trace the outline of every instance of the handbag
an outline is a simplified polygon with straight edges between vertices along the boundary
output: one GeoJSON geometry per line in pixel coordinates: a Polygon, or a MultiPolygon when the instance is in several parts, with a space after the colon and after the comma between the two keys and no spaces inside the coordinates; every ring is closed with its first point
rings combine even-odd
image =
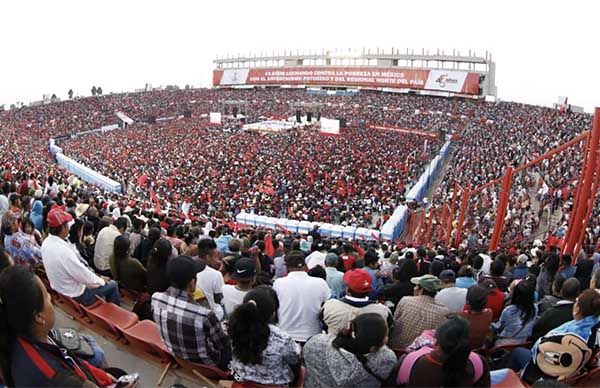
{"type": "Polygon", "coordinates": [[[57,345],[78,356],[85,359],[92,359],[95,355],[94,350],[85,337],[80,335],[78,331],[72,328],[59,328],[50,330],[50,335],[57,345]]]}

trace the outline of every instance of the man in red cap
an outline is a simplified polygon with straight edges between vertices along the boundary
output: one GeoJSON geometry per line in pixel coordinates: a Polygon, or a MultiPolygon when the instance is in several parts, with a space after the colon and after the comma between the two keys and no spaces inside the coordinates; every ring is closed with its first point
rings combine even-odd
{"type": "Polygon", "coordinates": [[[97,275],[79,259],[71,244],[64,240],[69,234],[69,225],[73,220],[73,216],[56,206],[48,214],[47,219],[49,235],[42,244],[41,250],[43,263],[52,288],[63,295],[73,298],[84,305],[92,305],[96,300],[95,295],[103,297],[108,301],[120,305],[120,300],[118,286],[116,282],[97,275]]]}
{"type": "Polygon", "coordinates": [[[369,300],[369,295],[373,290],[372,283],[372,279],[369,273],[362,269],[356,269],[345,273],[343,278],[344,282],[347,286],[347,292],[346,296],[340,299],[329,299],[323,306],[321,310],[322,319],[327,328],[328,334],[332,335],[336,335],[341,329],[348,328],[350,323],[356,316],[366,313],[375,313],[380,314],[388,323],[389,328],[393,322],[393,316],[389,308],[382,304],[369,300]]]}

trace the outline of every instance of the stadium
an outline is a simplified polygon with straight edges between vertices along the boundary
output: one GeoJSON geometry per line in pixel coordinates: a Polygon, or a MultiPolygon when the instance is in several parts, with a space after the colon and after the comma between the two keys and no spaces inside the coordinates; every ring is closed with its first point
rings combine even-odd
{"type": "Polygon", "coordinates": [[[86,381],[108,387],[121,376],[124,386],[528,386],[541,379],[559,380],[569,386],[598,385],[596,330],[600,327],[600,268],[598,209],[600,110],[592,116],[562,99],[552,108],[497,99],[496,66],[491,54],[386,49],[289,51],[252,56],[226,55],[215,58],[211,88],[147,87],[144,90],[104,94],[94,86],[93,97],[53,98],[0,111],[2,275],[0,275],[3,328],[16,349],[1,364],[5,384],[42,385],[86,381]],[[82,339],[69,349],[72,332],[59,331],[51,346],[34,336],[53,326],[74,327],[96,340],[82,339]],[[74,365],[52,361],[53,349],[66,348],[85,361],[74,365]],[[51,302],[41,302],[36,292],[15,291],[37,287],[51,302]],[[101,346],[112,369],[96,357],[101,346]],[[32,368],[28,377],[16,366],[32,368]],[[84,342],[94,355],[84,357],[84,342]]]}

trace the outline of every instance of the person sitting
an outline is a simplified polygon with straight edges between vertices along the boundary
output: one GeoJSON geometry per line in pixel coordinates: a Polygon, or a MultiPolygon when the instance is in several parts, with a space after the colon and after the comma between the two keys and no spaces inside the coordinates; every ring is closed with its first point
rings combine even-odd
{"type": "Polygon", "coordinates": [[[565,281],[561,288],[561,295],[562,299],[557,302],[554,306],[544,312],[536,322],[533,328],[533,331],[530,340],[535,341],[553,329],[568,321],[572,320],[573,314],[573,307],[576,300],[580,293],[580,284],[578,278],[572,277],[565,281]]]}
{"type": "Polygon", "coordinates": [[[348,327],[351,320],[360,314],[371,313],[376,313],[381,315],[385,319],[390,327],[393,322],[393,317],[389,308],[382,304],[369,300],[369,295],[373,290],[371,277],[364,269],[356,269],[354,270],[345,272],[343,280],[347,286],[347,295],[340,299],[329,299],[322,307],[321,312],[323,321],[327,328],[327,333],[331,335],[336,335],[339,331],[348,327]]]}
{"type": "Polygon", "coordinates": [[[504,276],[505,267],[505,263],[502,259],[496,258],[492,263],[490,269],[490,275],[484,275],[482,280],[493,280],[499,290],[503,292],[507,292],[508,290],[509,282],[506,276],[504,276]]]}
{"type": "Polygon", "coordinates": [[[325,280],[310,276],[305,272],[306,266],[304,258],[304,253],[298,250],[292,250],[285,256],[285,260],[288,273],[286,277],[277,279],[274,283],[273,288],[276,292],[280,303],[278,314],[280,328],[292,336],[295,341],[304,343],[312,336],[321,332],[321,327],[319,319],[319,313],[322,305],[330,298],[331,292],[325,280]]]}
{"type": "Polygon", "coordinates": [[[455,283],[456,281],[456,277],[454,271],[450,269],[441,271],[439,278],[441,282],[442,289],[436,294],[435,301],[438,303],[447,306],[450,313],[462,311],[466,301],[467,289],[456,287],[455,283]]]}
{"type": "Polygon", "coordinates": [[[234,269],[232,277],[237,283],[236,285],[225,284],[222,289],[223,295],[223,303],[226,315],[231,315],[237,306],[243,303],[244,298],[253,287],[256,281],[256,269],[255,260],[248,258],[239,258],[234,264],[234,269]]]}
{"type": "Polygon", "coordinates": [[[325,261],[326,281],[331,290],[331,297],[336,299],[340,298],[344,296],[346,292],[346,287],[344,283],[343,278],[344,273],[336,269],[339,263],[338,255],[330,251],[325,257],[325,261]]]}
{"type": "Polygon", "coordinates": [[[158,238],[150,252],[150,256],[148,259],[147,271],[146,275],[147,279],[147,285],[148,293],[152,294],[156,292],[162,292],[166,291],[170,284],[166,276],[166,267],[172,252],[172,246],[168,239],[158,238]]]}
{"type": "Polygon", "coordinates": [[[213,311],[204,307],[192,298],[196,288],[196,275],[199,270],[199,264],[188,256],[179,256],[172,259],[167,263],[166,274],[171,286],[164,292],[153,293],[151,304],[155,321],[159,327],[160,336],[168,349],[176,356],[192,362],[215,365],[225,370],[231,358],[231,350],[229,337],[225,333],[217,317],[213,311]]]}
{"type": "Polygon", "coordinates": [[[236,381],[271,385],[286,386],[294,380],[295,376],[294,371],[300,367],[300,347],[290,336],[275,325],[277,312],[279,305],[276,293],[269,286],[259,286],[246,293],[241,304],[234,309],[230,316],[228,330],[232,345],[232,360],[229,366],[236,381]]]}
{"type": "Polygon", "coordinates": [[[589,288],[590,280],[593,272],[594,262],[582,249],[580,256],[577,261],[574,277],[578,279],[581,285],[581,289],[585,289],[589,288]]]}
{"type": "Polygon", "coordinates": [[[210,307],[215,313],[220,320],[224,320],[224,312],[222,304],[224,280],[221,272],[215,269],[214,266],[220,266],[219,254],[216,243],[210,238],[200,239],[197,245],[199,262],[201,263],[200,270],[197,275],[197,287],[204,295],[210,307]]]}
{"type": "Polygon", "coordinates": [[[552,294],[546,295],[542,298],[538,304],[539,313],[542,314],[550,308],[554,306],[560,299],[561,293],[562,288],[565,281],[565,277],[559,274],[556,274],[552,286],[552,294]]]}
{"type": "Polygon", "coordinates": [[[319,334],[312,337],[308,340],[303,349],[303,355],[306,372],[305,387],[323,388],[336,387],[380,387],[383,381],[388,377],[396,362],[396,357],[393,351],[386,346],[388,331],[388,326],[386,322],[378,313],[368,313],[357,316],[351,323],[350,327],[342,330],[335,337],[325,334],[319,334]]]}
{"type": "Polygon", "coordinates": [[[401,299],[406,296],[413,296],[414,290],[414,286],[410,280],[418,275],[417,264],[411,259],[403,259],[399,261],[398,266],[392,273],[392,275],[394,282],[390,285],[384,288],[383,296],[386,301],[393,306],[396,306],[401,299]]]}
{"type": "Polygon", "coordinates": [[[80,303],[87,306],[97,302],[96,296],[104,297],[108,302],[120,305],[120,299],[118,286],[116,282],[107,278],[102,278],[97,275],[80,260],[73,246],[65,240],[69,233],[69,224],[72,220],[72,216],[57,207],[48,213],[47,220],[49,236],[43,241],[41,249],[42,259],[51,287],[60,294],[73,298],[80,303]]]}
{"type": "Polygon", "coordinates": [[[114,239],[114,245],[113,254],[110,259],[110,269],[114,280],[118,282],[125,287],[140,292],[145,292],[147,281],[146,276],[147,270],[137,259],[130,257],[130,241],[128,237],[124,235],[121,235],[114,239]]]}
{"type": "Polygon", "coordinates": [[[27,269],[20,266],[11,266],[0,273],[0,368],[6,385],[27,387],[38,386],[52,386],[56,387],[75,386],[107,386],[117,383],[115,379],[103,370],[97,368],[73,354],[59,347],[49,334],[55,323],[55,312],[50,295],[39,278],[27,269]]]}
{"type": "Polygon", "coordinates": [[[480,283],[483,287],[487,288],[489,292],[486,307],[491,309],[493,313],[492,321],[496,321],[499,319],[502,312],[504,308],[505,298],[504,293],[497,288],[493,280],[487,279],[480,283]]]}
{"type": "Polygon", "coordinates": [[[574,276],[577,269],[577,267],[572,265],[572,256],[569,254],[564,254],[561,259],[561,267],[559,271],[559,273],[565,277],[565,279],[567,279],[574,276]]]}
{"type": "Polygon", "coordinates": [[[527,265],[528,260],[528,256],[526,254],[522,254],[517,257],[517,262],[516,266],[511,269],[512,278],[515,280],[522,279],[524,279],[527,274],[529,271],[529,269],[527,265]]]}
{"type": "Polygon", "coordinates": [[[394,348],[405,348],[409,345],[425,330],[431,330],[444,321],[449,312],[447,307],[436,302],[434,298],[441,287],[439,279],[432,275],[425,275],[420,277],[412,278],[411,283],[415,285],[414,290],[415,296],[407,296],[401,299],[396,308],[394,318],[394,325],[390,337],[390,345],[394,348]]]}
{"type": "Polygon", "coordinates": [[[470,323],[469,334],[469,340],[471,349],[478,349],[483,347],[493,318],[493,311],[489,308],[486,307],[489,291],[490,290],[480,285],[476,285],[469,288],[466,299],[467,303],[463,311],[458,314],[466,319],[470,323]]]}
{"type": "Polygon", "coordinates": [[[365,265],[364,269],[371,277],[372,281],[371,283],[373,288],[368,297],[372,300],[377,300],[381,294],[384,286],[379,267],[379,256],[375,250],[369,249],[365,254],[364,259],[365,265]]]}
{"type": "Polygon", "coordinates": [[[11,211],[6,211],[2,217],[2,234],[4,237],[3,243],[5,248],[13,258],[17,264],[23,265],[34,266],[40,263],[42,259],[40,248],[37,242],[26,234],[21,229],[21,220],[17,214],[11,211]]]}
{"type": "Polygon", "coordinates": [[[114,242],[115,238],[123,234],[127,227],[127,218],[123,217],[119,217],[114,223],[100,230],[97,236],[94,253],[94,264],[97,270],[103,275],[110,276],[110,258],[114,251],[114,242]]]}
{"type": "Polygon", "coordinates": [[[463,288],[467,289],[478,283],[474,278],[474,274],[473,269],[470,265],[463,265],[458,272],[458,276],[456,280],[456,287],[463,288]]]}
{"type": "Polygon", "coordinates": [[[498,322],[492,323],[492,328],[498,336],[495,342],[495,346],[521,342],[525,342],[531,335],[537,312],[537,308],[534,304],[534,290],[528,282],[522,281],[515,286],[513,291],[510,304],[504,308],[498,322]]]}
{"type": "Polygon", "coordinates": [[[432,387],[458,387],[462,386],[489,387],[491,383],[490,373],[488,365],[483,357],[471,351],[469,336],[469,324],[465,319],[457,316],[451,316],[448,320],[437,327],[435,333],[436,347],[425,347],[402,357],[399,362],[399,369],[394,382],[398,385],[432,387]]]}

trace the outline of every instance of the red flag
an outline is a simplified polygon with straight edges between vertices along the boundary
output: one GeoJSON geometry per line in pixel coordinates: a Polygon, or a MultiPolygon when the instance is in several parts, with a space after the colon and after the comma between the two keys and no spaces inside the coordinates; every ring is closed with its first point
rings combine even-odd
{"type": "Polygon", "coordinates": [[[138,177],[137,182],[138,186],[146,186],[147,180],[148,180],[148,176],[144,174],[145,175],[141,175],[143,176],[138,177]]]}
{"type": "Polygon", "coordinates": [[[162,211],[160,202],[155,194],[153,189],[150,189],[150,196],[152,201],[154,205],[154,209],[155,213],[160,214],[162,211]]]}
{"type": "Polygon", "coordinates": [[[272,242],[272,238],[270,233],[267,233],[264,240],[265,246],[264,253],[271,258],[273,258],[275,253],[275,250],[272,242]]]}

